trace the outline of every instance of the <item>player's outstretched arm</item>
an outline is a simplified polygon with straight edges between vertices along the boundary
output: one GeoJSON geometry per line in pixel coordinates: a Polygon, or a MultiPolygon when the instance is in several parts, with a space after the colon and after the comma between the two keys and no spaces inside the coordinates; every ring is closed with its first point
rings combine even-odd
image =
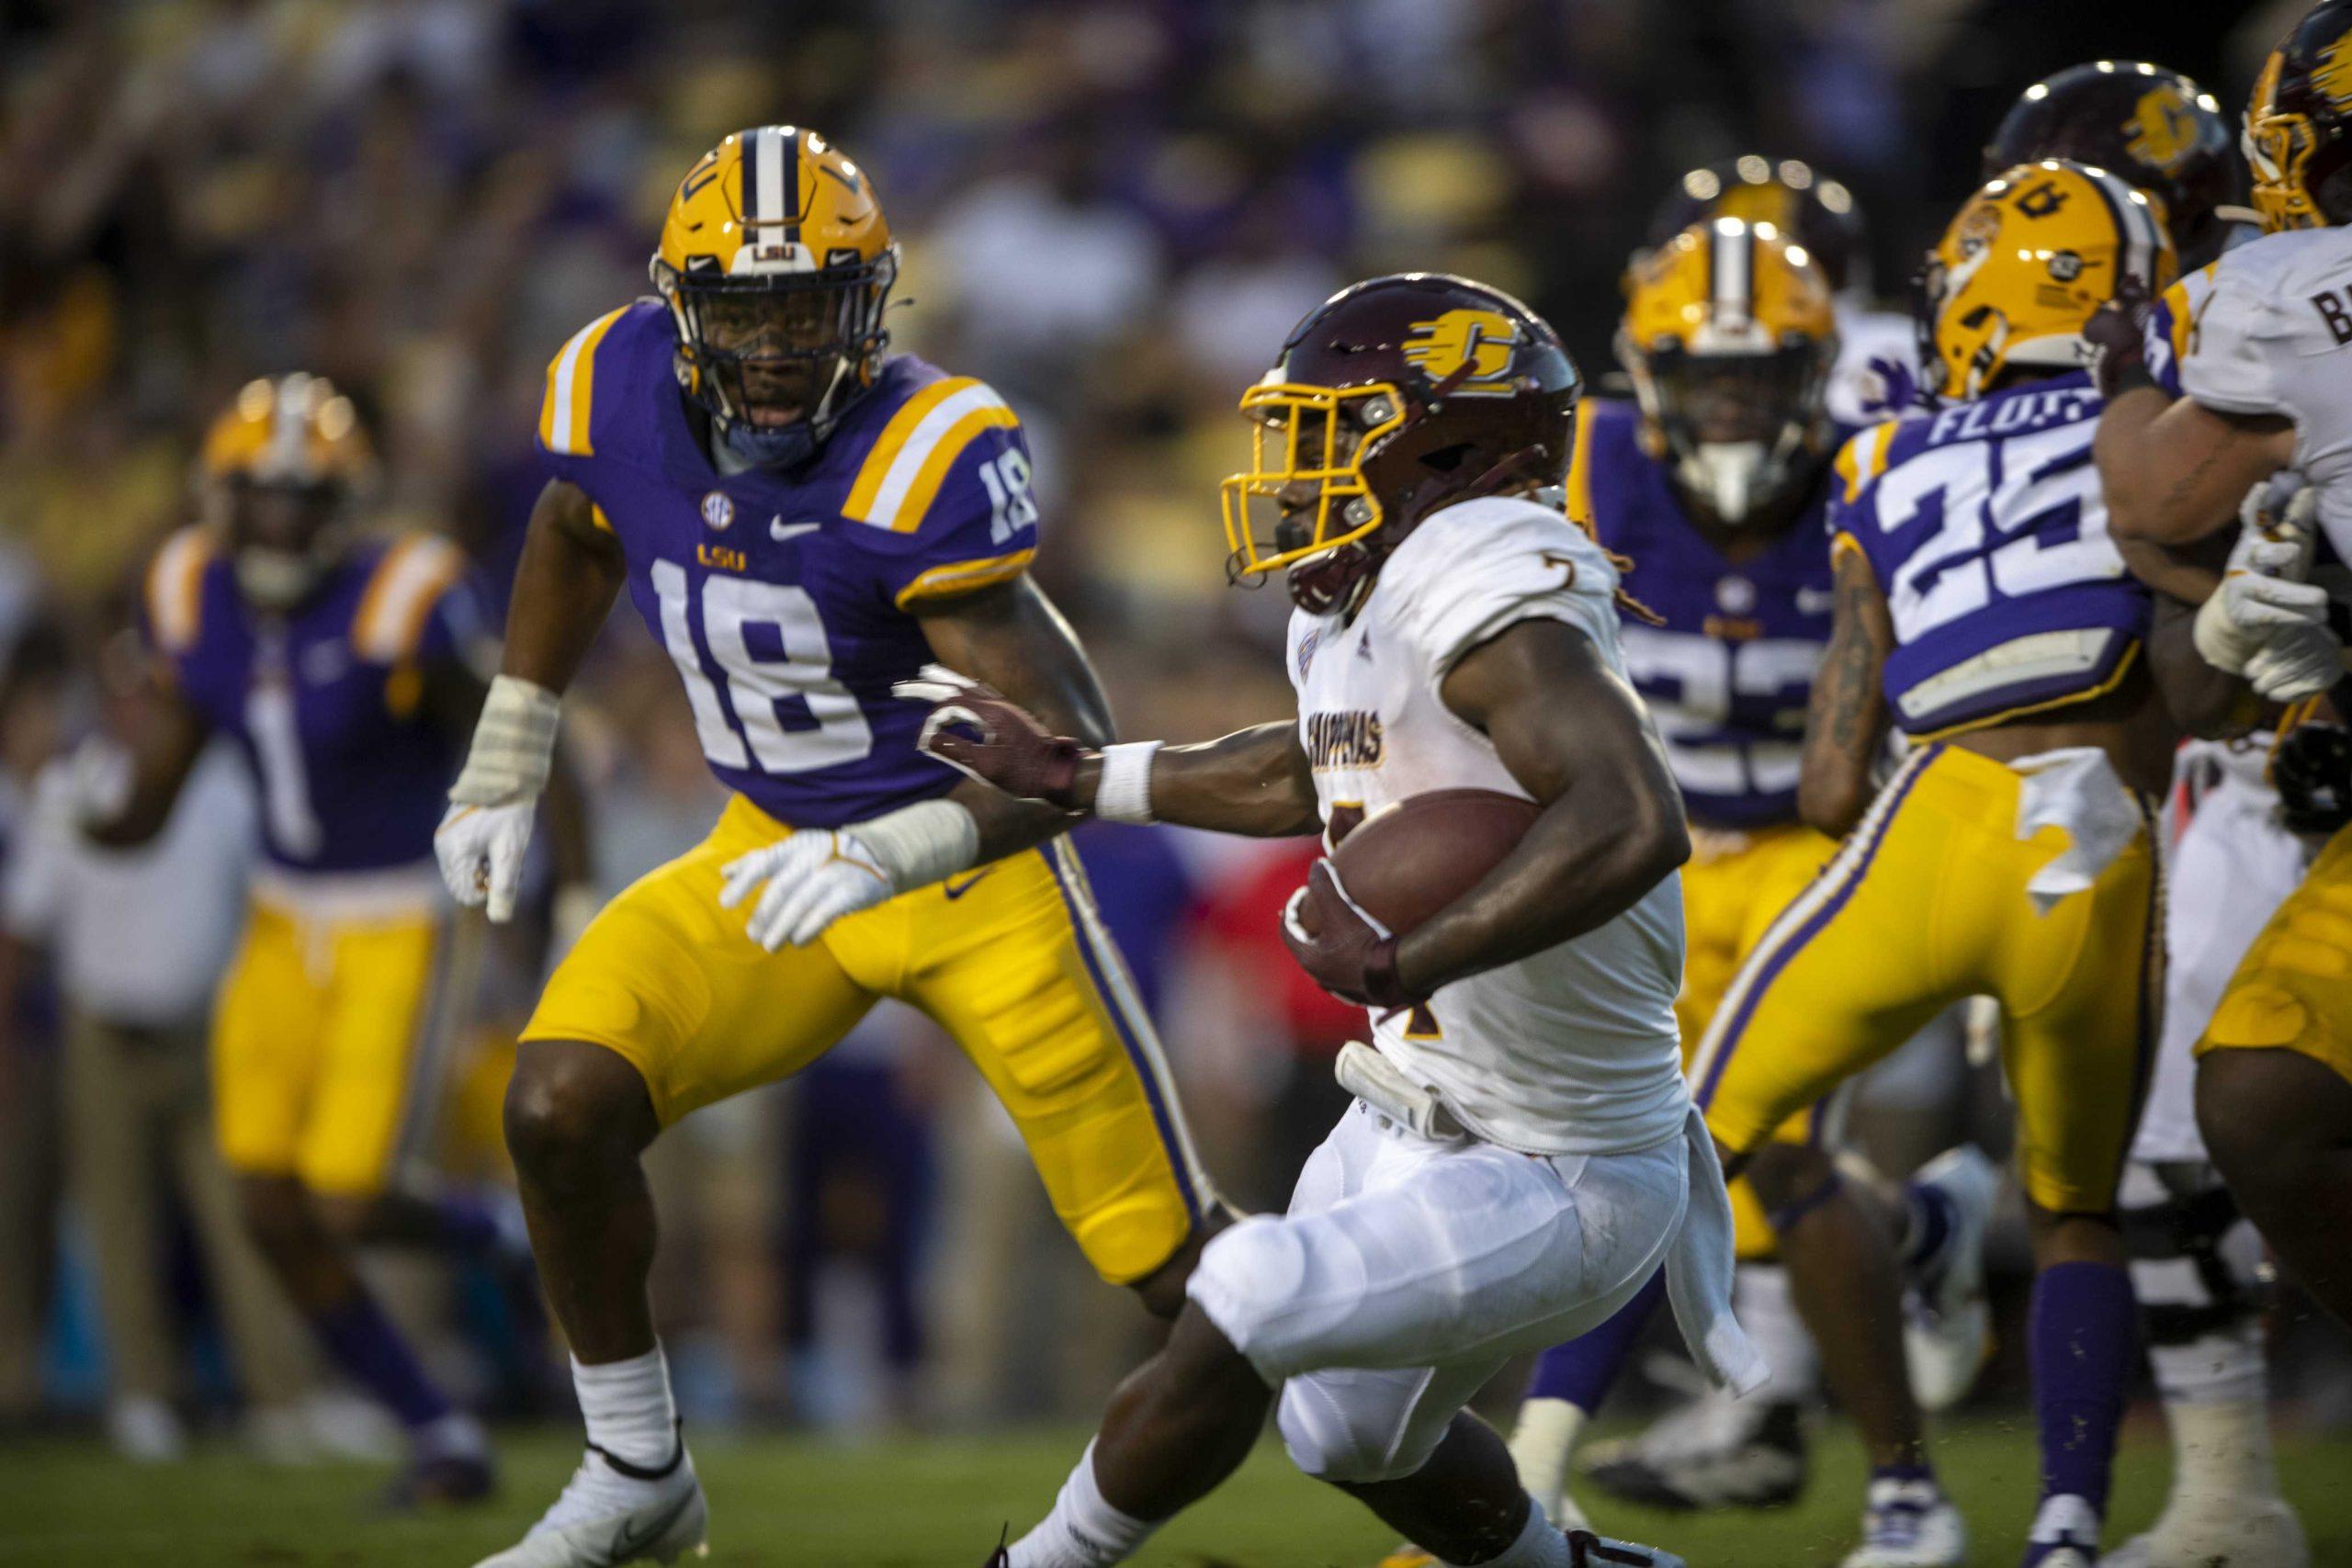
{"type": "Polygon", "coordinates": [[[462,906],[486,905],[492,921],[510,919],[519,893],[523,863],[540,797],[554,776],[560,696],[575,674],[626,580],[626,563],[617,539],[595,519],[594,504],[579,487],[556,479],[543,489],[531,517],[510,604],[501,671],[482,696],[465,764],[451,790],[451,807],[435,836],[435,852],[451,894],[462,906]]]}
{"type": "Polygon", "coordinates": [[[1890,612],[1867,559],[1857,547],[1837,549],[1833,635],[1812,688],[1799,782],[1799,812],[1804,821],[1829,835],[1841,837],[1861,818],[1872,794],[1871,776],[1891,721],[1883,695],[1883,670],[1895,641],[1890,612]]]}
{"type": "Polygon", "coordinates": [[[1512,777],[1544,808],[1510,854],[1475,887],[1401,939],[1396,951],[1395,979],[1408,994],[1423,997],[1452,981],[1532,954],[1593,930],[1634,905],[1690,857],[1690,845],[1682,804],[1660,743],[1634,690],[1610,668],[1591,638],[1567,624],[1546,617],[1517,622],[1460,659],[1443,680],[1440,694],[1451,711],[1486,734],[1512,777]]]}
{"type": "MultiPolygon", "coordinates": [[[[1093,669],[1071,628],[1041,589],[1024,574],[979,592],[917,606],[925,637],[938,660],[1001,693],[1053,731],[1091,748],[1108,744],[1114,733],[1109,705],[1093,669]]],[[[976,780],[959,784],[948,798],[968,810],[978,834],[978,861],[989,861],[1031,847],[1069,827],[1068,812],[1040,800],[1017,798],[976,780]]]]}
{"type": "Polygon", "coordinates": [[[899,695],[934,705],[921,742],[924,750],[972,775],[978,786],[1060,812],[1134,822],[1161,821],[1249,836],[1277,837],[1310,834],[1321,827],[1312,774],[1293,722],[1261,724],[1208,742],[1171,747],[1151,740],[1098,750],[1054,731],[1024,707],[993,688],[943,664],[899,687],[899,695]]]}

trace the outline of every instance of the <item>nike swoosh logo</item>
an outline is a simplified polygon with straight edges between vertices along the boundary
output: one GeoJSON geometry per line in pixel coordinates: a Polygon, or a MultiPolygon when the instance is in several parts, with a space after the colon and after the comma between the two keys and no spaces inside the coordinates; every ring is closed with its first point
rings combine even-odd
{"type": "Polygon", "coordinates": [[[819,530],[823,525],[817,522],[805,522],[786,525],[780,517],[772,519],[769,529],[771,539],[781,542],[819,530]]]}
{"type": "Polygon", "coordinates": [[[620,1564],[636,1560],[678,1519],[691,1502],[695,1493],[689,1490],[680,1495],[662,1513],[651,1517],[625,1522],[616,1529],[606,1546],[606,1563],[620,1564]]]}
{"type": "Polygon", "coordinates": [[[952,881],[943,883],[943,891],[945,897],[950,900],[958,899],[979,881],[992,874],[993,867],[972,874],[959,884],[952,881]]]}

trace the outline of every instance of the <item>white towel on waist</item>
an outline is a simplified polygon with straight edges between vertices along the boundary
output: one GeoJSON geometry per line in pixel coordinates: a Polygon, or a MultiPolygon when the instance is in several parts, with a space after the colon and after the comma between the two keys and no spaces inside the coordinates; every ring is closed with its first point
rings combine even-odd
{"type": "Polygon", "coordinates": [[[1732,1296],[1735,1262],[1732,1212],[1719,1160],[1702,1115],[1694,1106],[1687,1119],[1684,1134],[1689,1168],[1689,1198],[1680,1232],[1669,1247],[1665,1267],[1668,1297],[1678,1326],[1698,1368],[1711,1382],[1743,1395],[1762,1385],[1768,1373],[1765,1359],[1733,1314],[1732,1296]]]}
{"type": "Polygon", "coordinates": [[[2063,828],[2071,839],[2067,847],[2032,876],[2026,888],[2038,914],[2047,914],[2063,897],[2089,889],[2104,871],[2141,833],[2146,822],[2140,803],[2120,779],[2105,752],[2096,748],[2064,748],[2013,760],[2008,765],[2023,777],[2015,835],[2022,842],[2050,825],[2063,828]]]}

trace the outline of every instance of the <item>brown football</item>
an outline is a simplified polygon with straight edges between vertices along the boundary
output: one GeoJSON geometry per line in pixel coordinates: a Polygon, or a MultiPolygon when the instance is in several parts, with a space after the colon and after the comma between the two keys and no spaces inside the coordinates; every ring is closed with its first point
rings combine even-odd
{"type": "Polygon", "coordinates": [[[1357,825],[1341,838],[1331,860],[1349,893],[1360,906],[1396,934],[1407,932],[1469,890],[1509,854],[1540,814],[1532,801],[1491,791],[1456,787],[1418,794],[1357,825]]]}

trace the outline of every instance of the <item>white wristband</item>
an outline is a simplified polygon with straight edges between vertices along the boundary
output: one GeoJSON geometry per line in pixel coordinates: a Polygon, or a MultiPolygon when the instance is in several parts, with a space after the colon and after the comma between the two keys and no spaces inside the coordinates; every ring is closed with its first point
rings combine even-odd
{"type": "Polygon", "coordinates": [[[492,680],[475,729],[465,763],[449,795],[456,804],[484,807],[514,804],[535,798],[546,786],[550,772],[560,715],[560,697],[539,685],[515,677],[499,675],[492,680]]]}
{"type": "Polygon", "coordinates": [[[1159,739],[1112,745],[1103,749],[1093,814],[1105,820],[1141,825],[1154,822],[1150,803],[1150,775],[1154,756],[1163,744],[1159,739]]]}
{"type": "Polygon", "coordinates": [[[937,799],[905,807],[844,829],[864,845],[890,881],[894,891],[901,893],[936,882],[971,867],[978,858],[979,841],[977,825],[969,810],[954,800],[937,799]]]}

